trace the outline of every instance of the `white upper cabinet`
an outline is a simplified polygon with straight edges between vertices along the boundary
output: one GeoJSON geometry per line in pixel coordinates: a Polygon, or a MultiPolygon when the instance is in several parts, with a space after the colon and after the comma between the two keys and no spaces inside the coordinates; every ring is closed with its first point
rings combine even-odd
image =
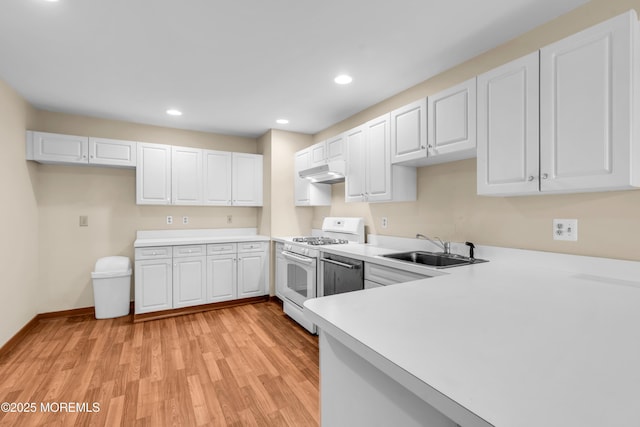
{"type": "Polygon", "coordinates": [[[310,186],[311,184],[309,180],[302,178],[298,175],[300,171],[310,168],[311,158],[311,153],[309,148],[296,152],[294,159],[294,184],[295,206],[308,206],[310,203],[310,186]]]}
{"type": "Polygon", "coordinates": [[[541,191],[565,192],[570,191],[590,191],[624,189],[640,183],[632,175],[632,169],[639,166],[638,149],[632,150],[634,118],[637,124],[638,112],[634,104],[638,102],[637,76],[638,72],[638,23],[635,11],[631,11],[542,48],[540,56],[541,89],[540,96],[540,185],[541,191]]]}
{"type": "Polygon", "coordinates": [[[390,115],[386,114],[378,118],[368,122],[365,127],[366,148],[365,153],[366,158],[365,177],[365,200],[370,202],[391,200],[392,193],[391,180],[390,137],[390,115]]]}
{"type": "Polygon", "coordinates": [[[344,160],[344,152],[345,154],[344,141],[345,139],[344,134],[339,135],[326,140],[326,154],[327,162],[339,160],[344,160]]]}
{"type": "Polygon", "coordinates": [[[88,164],[88,151],[89,137],[69,135],[27,131],[27,159],[45,163],[87,164],[88,164]]]}
{"type": "Polygon", "coordinates": [[[41,163],[90,165],[116,167],[136,168],[136,142],[129,141],[59,134],[31,131],[27,131],[27,147],[26,156],[27,160],[33,160],[41,163]]]}
{"type": "Polygon", "coordinates": [[[630,11],[545,47],[537,52],[478,76],[478,195],[516,195],[621,190],[640,186],[640,179],[632,173],[640,169],[640,150],[634,149],[639,127],[637,104],[640,100],[637,78],[638,72],[638,33],[640,29],[635,11],[630,11]]]}
{"type": "Polygon", "coordinates": [[[129,141],[89,137],[89,164],[120,167],[135,168],[137,151],[136,146],[137,142],[129,141]]]}
{"type": "Polygon", "coordinates": [[[203,150],[192,148],[173,146],[171,155],[171,165],[172,187],[171,191],[172,197],[172,203],[175,205],[203,205],[203,150]]]}
{"type": "Polygon", "coordinates": [[[137,204],[149,204],[164,205],[171,204],[171,146],[167,145],[146,143],[138,143],[137,148],[136,189],[136,194],[137,204]]]}
{"type": "Polygon", "coordinates": [[[478,76],[477,81],[478,86],[477,161],[477,193],[483,195],[527,194],[538,192],[539,162],[539,53],[535,52],[478,76]]]}
{"type": "Polygon", "coordinates": [[[448,161],[474,157],[476,148],[476,77],[428,97],[428,157],[437,157],[441,156],[448,161]]]}
{"type": "MultiPolygon", "coordinates": [[[[317,184],[299,176],[299,172],[314,166],[318,166],[326,163],[326,160],[321,163],[312,166],[313,150],[317,145],[296,152],[294,158],[294,193],[296,206],[325,206],[331,204],[331,186],[328,184],[317,184]]],[[[316,149],[315,152],[319,156],[320,149],[316,149]]]]}
{"type": "Polygon", "coordinates": [[[402,107],[391,112],[391,148],[393,164],[398,164],[408,166],[423,166],[475,157],[476,153],[476,79],[474,78],[435,94],[402,107]]]}
{"type": "Polygon", "coordinates": [[[326,142],[324,141],[315,144],[310,147],[310,167],[314,167],[323,165],[327,163],[326,142]]]}
{"type": "Polygon", "coordinates": [[[401,163],[409,161],[421,160],[427,158],[427,98],[419,100],[395,110],[391,112],[391,136],[392,158],[393,163],[401,163]]]}
{"type": "Polygon", "coordinates": [[[365,201],[366,183],[366,152],[365,135],[366,127],[363,125],[345,132],[345,139],[347,163],[347,172],[345,178],[345,198],[346,202],[358,202],[365,201]]]}
{"type": "Polygon", "coordinates": [[[258,154],[238,153],[232,153],[232,204],[236,206],[262,206],[263,202],[263,156],[258,154]]]}
{"type": "Polygon", "coordinates": [[[232,153],[223,151],[203,150],[204,170],[204,205],[216,205],[227,206],[232,204],[232,153]]]}
{"type": "Polygon", "coordinates": [[[347,169],[345,191],[345,202],[383,202],[416,200],[416,169],[412,167],[399,166],[391,164],[391,149],[390,112],[345,133],[345,138],[347,157],[347,169]]]}

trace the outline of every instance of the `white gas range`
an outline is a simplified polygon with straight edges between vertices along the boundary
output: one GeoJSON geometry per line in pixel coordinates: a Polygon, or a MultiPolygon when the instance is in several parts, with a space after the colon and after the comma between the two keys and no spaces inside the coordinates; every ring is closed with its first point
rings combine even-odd
{"type": "MultiPolygon", "coordinates": [[[[319,284],[323,283],[323,276],[321,271],[318,267],[319,263],[330,263],[335,266],[351,270],[357,269],[353,265],[338,259],[329,259],[337,257],[327,257],[320,259],[321,247],[325,245],[336,245],[354,243],[364,243],[364,218],[354,218],[326,217],[323,222],[321,236],[297,237],[289,239],[284,243],[282,251],[277,254],[276,275],[280,293],[283,298],[283,308],[285,313],[312,333],[316,333],[316,326],[305,317],[303,310],[303,304],[305,300],[334,293],[345,292],[351,290],[362,289],[361,285],[355,284],[353,288],[336,290],[335,286],[326,291],[319,284]]],[[[358,274],[362,275],[362,269],[360,265],[358,274]]]]}

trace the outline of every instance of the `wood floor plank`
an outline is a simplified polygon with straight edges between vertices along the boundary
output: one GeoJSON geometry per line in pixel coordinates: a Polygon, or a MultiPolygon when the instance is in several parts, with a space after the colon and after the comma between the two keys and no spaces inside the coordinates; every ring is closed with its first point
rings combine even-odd
{"type": "Polygon", "coordinates": [[[319,393],[318,340],[283,314],[281,305],[274,301],[253,304],[133,324],[129,317],[97,320],[88,315],[65,318],[42,318],[16,346],[0,358],[0,402],[33,402],[99,404],[100,412],[69,411],[37,412],[32,414],[0,413],[0,426],[85,426],[89,425],[162,426],[319,426],[319,393]]]}

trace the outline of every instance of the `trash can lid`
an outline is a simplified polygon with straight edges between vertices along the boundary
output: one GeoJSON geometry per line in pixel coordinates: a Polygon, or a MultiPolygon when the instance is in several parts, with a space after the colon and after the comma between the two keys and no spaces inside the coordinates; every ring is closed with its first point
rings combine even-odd
{"type": "Polygon", "coordinates": [[[102,257],[96,262],[94,272],[97,273],[102,273],[107,272],[111,273],[118,272],[126,272],[131,269],[131,265],[129,257],[119,256],[102,257]]]}

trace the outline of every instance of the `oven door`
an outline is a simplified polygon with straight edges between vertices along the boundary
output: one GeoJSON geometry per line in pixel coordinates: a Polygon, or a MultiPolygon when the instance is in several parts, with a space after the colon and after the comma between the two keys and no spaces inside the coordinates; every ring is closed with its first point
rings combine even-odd
{"type": "Polygon", "coordinates": [[[316,259],[286,251],[282,251],[284,259],[284,274],[283,281],[285,298],[302,308],[305,300],[316,297],[316,291],[317,263],[316,259]]]}

